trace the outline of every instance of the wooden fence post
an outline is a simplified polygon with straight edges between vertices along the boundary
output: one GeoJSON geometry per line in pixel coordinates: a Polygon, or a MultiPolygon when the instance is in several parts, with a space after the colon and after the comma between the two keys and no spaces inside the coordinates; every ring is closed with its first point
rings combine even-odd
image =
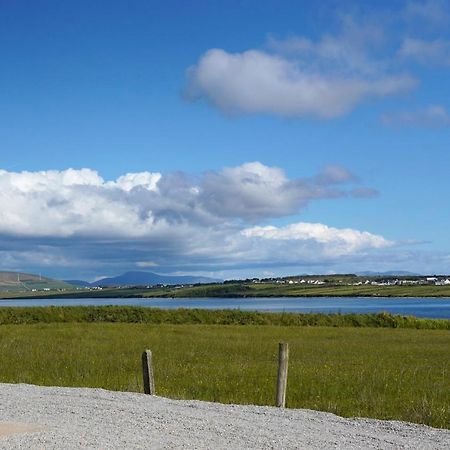
{"type": "Polygon", "coordinates": [[[143,383],[144,381],[144,394],[155,395],[155,387],[153,370],[152,355],[151,350],[145,350],[142,355],[143,383]]]}
{"type": "Polygon", "coordinates": [[[276,402],[276,406],[283,408],[285,407],[286,399],[286,392],[287,382],[288,368],[289,350],[288,343],[279,343],[279,349],[278,372],[277,381],[276,402]]]}

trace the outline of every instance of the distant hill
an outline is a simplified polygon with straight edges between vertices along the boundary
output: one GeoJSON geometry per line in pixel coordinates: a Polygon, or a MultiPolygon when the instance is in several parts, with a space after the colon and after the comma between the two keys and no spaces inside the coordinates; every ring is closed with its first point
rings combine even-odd
{"type": "Polygon", "coordinates": [[[81,280],[64,280],[64,282],[76,287],[89,287],[91,284],[89,282],[81,280]]]}
{"type": "Polygon", "coordinates": [[[71,289],[74,287],[65,282],[45,277],[39,275],[20,272],[4,271],[0,271],[0,291],[17,292],[50,289],[50,290],[63,289],[71,289]]]}
{"type": "Polygon", "coordinates": [[[372,271],[358,272],[357,275],[360,276],[420,276],[421,274],[405,271],[397,270],[399,271],[374,272],[372,271]]]}
{"type": "Polygon", "coordinates": [[[142,286],[162,284],[187,284],[206,283],[221,282],[222,280],[205,277],[193,276],[177,276],[161,275],[151,272],[131,271],[115,277],[101,279],[89,284],[92,286],[142,286]]]}

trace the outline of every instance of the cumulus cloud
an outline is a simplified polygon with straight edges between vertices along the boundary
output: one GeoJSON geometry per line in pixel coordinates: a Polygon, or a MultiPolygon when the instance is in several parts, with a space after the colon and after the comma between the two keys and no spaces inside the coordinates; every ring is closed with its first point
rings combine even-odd
{"type": "Polygon", "coordinates": [[[259,226],[243,230],[242,233],[246,237],[279,242],[288,242],[295,250],[297,242],[306,243],[311,243],[315,246],[324,246],[322,254],[326,253],[330,256],[338,256],[369,248],[383,248],[391,246],[393,243],[378,235],[373,234],[352,229],[339,229],[331,227],[318,223],[295,223],[284,227],[267,226],[263,227],[259,226]]]}
{"type": "Polygon", "coordinates": [[[64,268],[79,267],[107,271],[108,267],[173,268],[182,266],[192,271],[201,267],[235,266],[241,264],[283,264],[287,262],[312,261],[379,249],[390,242],[380,237],[355,230],[339,230],[319,224],[294,224],[286,228],[256,227],[271,218],[293,215],[312,200],[352,196],[356,177],[343,167],[329,165],[314,177],[290,179],[282,169],[253,162],[217,171],[210,171],[196,177],[180,172],[165,174],[146,172],[126,174],[113,181],[104,180],[97,172],[89,169],[16,173],[0,170],[0,267],[4,269],[39,266],[64,268]]]}
{"type": "Polygon", "coordinates": [[[0,232],[28,236],[61,236],[88,235],[139,237],[164,231],[168,224],[201,224],[205,226],[220,223],[224,218],[254,221],[295,214],[311,200],[342,197],[351,193],[335,185],[353,181],[354,177],[344,168],[337,166],[327,166],[315,178],[289,179],[282,169],[253,162],[217,171],[210,171],[195,179],[181,172],[164,175],[146,172],[123,175],[114,181],[106,181],[96,172],[90,169],[17,173],[0,170],[0,232]]]}
{"type": "Polygon", "coordinates": [[[345,115],[367,100],[374,101],[408,92],[418,87],[420,74],[416,64],[450,67],[450,41],[443,27],[450,25],[450,4],[447,0],[404,1],[396,7],[382,8],[374,11],[361,5],[355,7],[351,14],[341,10],[330,18],[327,32],[314,38],[300,34],[281,37],[270,35],[262,47],[232,52],[224,48],[212,48],[201,55],[187,71],[185,93],[187,99],[206,102],[227,115],[252,114],[267,114],[290,118],[310,118],[331,119],[345,115]]]}
{"type": "Polygon", "coordinates": [[[220,172],[210,172],[205,175],[202,183],[200,198],[203,205],[217,216],[228,217],[236,217],[253,221],[269,217],[279,217],[293,214],[310,201],[316,199],[334,198],[346,196],[347,192],[334,186],[340,183],[354,181],[349,172],[340,166],[327,166],[316,176],[310,179],[288,179],[283,170],[275,167],[268,167],[258,162],[253,162],[237,167],[224,169],[220,172]]]}
{"type": "Polygon", "coordinates": [[[415,80],[407,75],[385,75],[373,77],[367,77],[360,75],[344,75],[322,72],[311,67],[305,67],[305,62],[299,58],[289,59],[281,55],[268,53],[264,51],[251,50],[240,53],[229,53],[221,49],[213,49],[203,54],[197,64],[188,70],[188,82],[186,92],[187,97],[194,100],[205,99],[224,112],[229,114],[244,113],[266,113],[289,117],[315,116],[322,118],[331,118],[341,116],[347,113],[363,100],[373,97],[383,97],[410,90],[416,85],[415,80]]]}
{"type": "Polygon", "coordinates": [[[158,173],[140,172],[142,173],[130,173],[122,176],[118,178],[116,182],[109,183],[109,186],[113,187],[115,186],[119,187],[125,191],[129,192],[136,187],[142,188],[151,191],[156,191],[156,186],[162,175],[158,173]]]}
{"type": "Polygon", "coordinates": [[[450,127],[450,114],[443,106],[437,105],[432,105],[422,109],[413,111],[400,111],[382,115],[381,120],[383,124],[391,126],[405,127],[422,127],[433,128],[450,127]]]}
{"type": "Polygon", "coordinates": [[[149,192],[154,189],[160,174],[143,173],[126,175],[113,182],[105,182],[96,171],[88,169],[75,170],[70,169],[62,171],[21,172],[17,173],[0,170],[0,233],[37,236],[70,236],[78,234],[97,235],[120,235],[125,229],[129,233],[137,235],[143,232],[148,222],[152,220],[152,216],[142,217],[139,204],[127,204],[127,197],[132,196],[131,192],[144,190],[149,192]]]}

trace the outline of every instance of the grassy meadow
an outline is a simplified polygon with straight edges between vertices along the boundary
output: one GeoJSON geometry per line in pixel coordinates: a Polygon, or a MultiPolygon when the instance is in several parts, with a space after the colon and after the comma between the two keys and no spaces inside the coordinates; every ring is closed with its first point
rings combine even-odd
{"type": "Polygon", "coordinates": [[[202,285],[177,289],[169,287],[161,289],[149,290],[142,292],[142,296],[191,297],[303,297],[326,297],[330,296],[345,297],[374,297],[378,296],[389,297],[450,297],[450,286],[420,285],[377,286],[367,285],[354,286],[342,285],[314,285],[265,283],[261,284],[249,283],[222,284],[202,285]]]}
{"type": "Polygon", "coordinates": [[[333,284],[323,285],[265,283],[260,284],[245,282],[227,283],[206,284],[178,287],[171,286],[161,287],[157,286],[148,288],[136,287],[127,287],[105,288],[101,290],[70,289],[62,291],[19,291],[9,292],[0,290],[0,299],[15,298],[76,298],[145,297],[181,298],[194,297],[200,298],[211,297],[235,298],[240,297],[383,297],[450,297],[450,285],[439,286],[431,285],[403,285],[389,286],[333,284]]]}
{"type": "MultiPolygon", "coordinates": [[[[101,387],[105,389],[143,392],[140,359],[143,349],[150,348],[154,355],[156,386],[159,395],[175,398],[207,400],[228,403],[274,405],[278,342],[285,341],[290,343],[290,360],[287,399],[287,407],[317,409],[345,416],[360,416],[403,420],[450,428],[450,332],[446,329],[427,329],[363,326],[320,326],[235,324],[231,325],[205,324],[206,319],[187,324],[136,320],[114,317],[110,311],[109,320],[103,321],[50,320],[46,324],[36,318],[35,323],[6,324],[4,317],[0,330],[0,382],[64,386],[101,387]]],[[[175,322],[182,317],[174,315],[171,320],[175,322]]]]}

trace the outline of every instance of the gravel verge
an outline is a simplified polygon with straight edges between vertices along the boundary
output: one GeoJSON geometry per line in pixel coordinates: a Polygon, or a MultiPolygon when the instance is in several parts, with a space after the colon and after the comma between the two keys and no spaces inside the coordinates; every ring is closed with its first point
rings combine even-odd
{"type": "Polygon", "coordinates": [[[437,449],[450,448],[450,431],[405,422],[342,418],[332,414],[308,410],[280,409],[272,407],[229,405],[197,401],[184,401],[133,393],[115,392],[98,389],[46,387],[18,384],[0,384],[0,423],[18,424],[18,428],[43,431],[21,431],[0,436],[0,448],[9,449],[188,449],[396,449],[437,449]]]}

